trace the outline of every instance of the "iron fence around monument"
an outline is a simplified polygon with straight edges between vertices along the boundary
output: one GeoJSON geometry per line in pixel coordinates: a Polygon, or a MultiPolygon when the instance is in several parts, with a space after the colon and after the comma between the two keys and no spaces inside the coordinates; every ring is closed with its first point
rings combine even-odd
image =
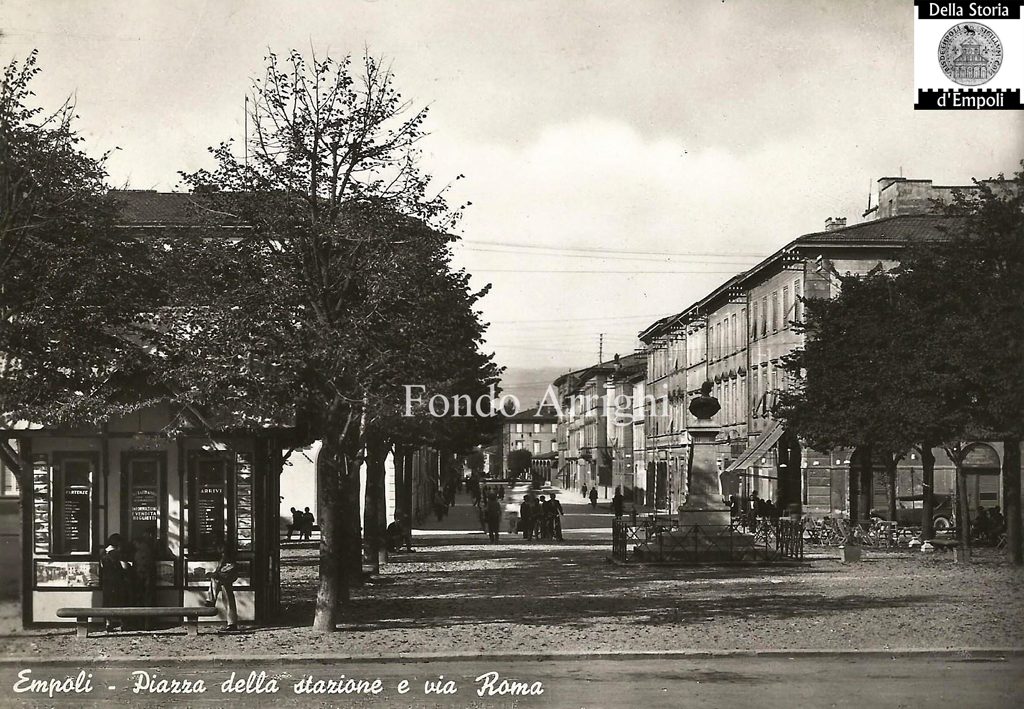
{"type": "Polygon", "coordinates": [[[803,524],[800,520],[764,518],[747,527],[737,520],[728,525],[699,525],[679,526],[670,520],[646,520],[635,523],[622,519],[613,520],[612,558],[616,563],[709,564],[748,563],[766,563],[802,560],[803,556],[803,524]]]}

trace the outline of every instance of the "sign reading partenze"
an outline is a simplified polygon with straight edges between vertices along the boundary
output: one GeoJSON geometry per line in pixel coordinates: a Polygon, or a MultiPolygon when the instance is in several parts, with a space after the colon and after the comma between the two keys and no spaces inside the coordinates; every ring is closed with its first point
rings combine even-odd
{"type": "Polygon", "coordinates": [[[1024,85],[1024,25],[1021,18],[1021,2],[986,0],[939,2],[915,1],[917,10],[914,21],[915,83],[917,94],[915,108],[927,110],[1021,109],[1021,90],[1024,85]]]}

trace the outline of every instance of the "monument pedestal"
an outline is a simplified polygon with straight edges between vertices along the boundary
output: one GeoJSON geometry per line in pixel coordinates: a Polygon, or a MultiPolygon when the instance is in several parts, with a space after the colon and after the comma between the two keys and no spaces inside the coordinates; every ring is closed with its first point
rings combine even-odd
{"type": "Polygon", "coordinates": [[[687,480],[688,480],[686,501],[678,508],[680,526],[728,526],[730,522],[729,507],[724,503],[718,467],[716,439],[720,428],[709,420],[699,420],[696,424],[688,428],[692,448],[687,480]]]}
{"type": "Polygon", "coordinates": [[[724,503],[718,467],[716,441],[720,428],[709,420],[699,418],[697,424],[688,428],[692,449],[686,501],[678,509],[679,528],[670,533],[668,556],[670,560],[688,563],[722,563],[744,558],[754,545],[754,536],[737,532],[731,526],[730,508],[724,503]]]}

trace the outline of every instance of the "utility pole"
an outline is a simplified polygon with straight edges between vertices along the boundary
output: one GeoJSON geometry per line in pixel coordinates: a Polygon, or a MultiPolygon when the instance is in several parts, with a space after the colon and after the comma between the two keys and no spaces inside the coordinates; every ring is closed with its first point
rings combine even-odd
{"type": "Polygon", "coordinates": [[[599,333],[599,354],[598,363],[603,362],[603,337],[604,333],[599,333]]]}
{"type": "Polygon", "coordinates": [[[244,163],[246,170],[248,167],[248,112],[249,97],[246,93],[244,103],[244,112],[243,127],[244,135],[243,139],[244,147],[244,163]]]}

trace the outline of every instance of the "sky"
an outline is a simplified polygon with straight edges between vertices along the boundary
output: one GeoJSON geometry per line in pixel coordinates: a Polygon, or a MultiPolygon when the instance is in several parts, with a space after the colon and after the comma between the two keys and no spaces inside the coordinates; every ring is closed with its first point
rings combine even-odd
{"type": "Polygon", "coordinates": [[[828,216],[859,222],[878,177],[898,175],[956,185],[1014,170],[1024,155],[1024,113],[914,111],[912,0],[688,0],[652,1],[485,0],[159,1],[0,0],[0,59],[21,58],[37,47],[42,73],[34,85],[41,104],[53,106],[73,93],[89,153],[114,150],[107,164],[113,184],[139,189],[180,190],[177,173],[211,165],[206,147],[242,135],[244,95],[269,50],[358,55],[366,51],[391,62],[399,89],[418,106],[430,106],[421,165],[440,188],[464,173],[448,194],[452,203],[472,202],[459,227],[453,262],[471,272],[473,287],[493,286],[479,306],[489,326],[487,345],[520,386],[540,384],[553,373],[595,363],[603,340],[603,359],[635,350],[637,333],[661,316],[679,311],[799,235],[820,230],[828,216]]]}

